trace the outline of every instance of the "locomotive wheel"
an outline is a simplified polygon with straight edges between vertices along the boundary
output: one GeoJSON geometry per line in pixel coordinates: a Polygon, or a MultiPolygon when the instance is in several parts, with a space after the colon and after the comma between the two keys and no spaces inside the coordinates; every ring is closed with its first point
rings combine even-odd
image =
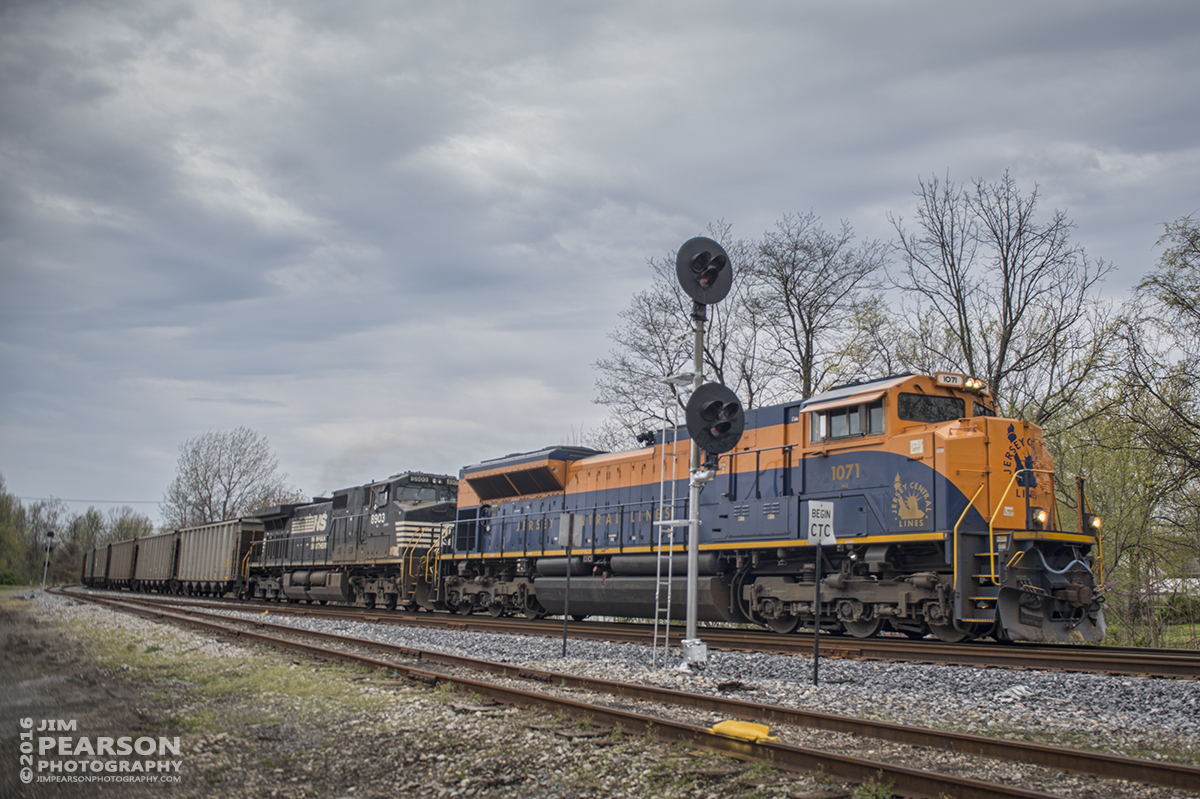
{"type": "Polygon", "coordinates": [[[779,634],[790,634],[796,631],[799,627],[801,623],[801,617],[793,615],[786,615],[779,618],[771,619],[764,619],[764,622],[769,629],[779,634]]]}
{"type": "Polygon", "coordinates": [[[852,636],[860,639],[873,637],[879,632],[883,625],[883,618],[876,618],[862,621],[843,621],[842,624],[846,631],[852,636]]]}
{"type": "Polygon", "coordinates": [[[948,643],[958,643],[968,639],[970,637],[967,633],[957,629],[952,625],[944,625],[929,623],[930,630],[940,641],[948,643]]]}
{"type": "Polygon", "coordinates": [[[395,594],[385,594],[384,608],[389,611],[392,611],[396,609],[398,596],[395,594]]]}
{"type": "Polygon", "coordinates": [[[489,605],[488,608],[489,615],[494,618],[501,618],[504,614],[504,605],[498,602],[496,602],[489,605]]]}

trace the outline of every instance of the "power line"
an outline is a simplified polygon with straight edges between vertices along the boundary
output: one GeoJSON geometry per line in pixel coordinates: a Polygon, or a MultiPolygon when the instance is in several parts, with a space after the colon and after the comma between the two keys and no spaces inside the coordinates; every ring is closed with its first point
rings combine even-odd
{"type": "Polygon", "coordinates": [[[147,500],[115,500],[93,499],[73,499],[57,497],[39,497],[19,496],[18,499],[25,501],[52,501],[56,500],[69,503],[115,504],[120,505],[147,504],[161,504],[160,500],[149,501],[147,500]]]}

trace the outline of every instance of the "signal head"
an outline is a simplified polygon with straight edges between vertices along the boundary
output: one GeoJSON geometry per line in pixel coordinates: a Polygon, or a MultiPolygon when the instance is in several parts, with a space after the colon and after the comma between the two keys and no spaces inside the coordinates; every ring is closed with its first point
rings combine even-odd
{"type": "Polygon", "coordinates": [[[686,242],[679,250],[677,256],[677,276],[683,289],[695,302],[706,305],[718,303],[727,295],[732,285],[732,265],[728,256],[722,247],[714,240],[704,237],[696,237],[686,242]]]}
{"type": "Polygon", "coordinates": [[[745,414],[740,402],[731,390],[717,383],[709,383],[702,386],[693,393],[686,406],[686,425],[694,444],[709,455],[718,455],[734,448],[740,439],[745,427],[745,414]]]}

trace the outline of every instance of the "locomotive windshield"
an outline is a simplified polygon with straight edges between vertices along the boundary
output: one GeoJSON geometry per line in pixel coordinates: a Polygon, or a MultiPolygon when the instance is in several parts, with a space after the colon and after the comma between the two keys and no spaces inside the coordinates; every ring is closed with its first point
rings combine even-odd
{"type": "Polygon", "coordinates": [[[910,393],[900,393],[898,403],[898,415],[901,420],[928,423],[939,423],[966,417],[965,401],[961,398],[910,393]]]}
{"type": "MultiPolygon", "coordinates": [[[[398,500],[406,502],[434,502],[440,499],[449,499],[449,497],[439,497],[439,490],[436,486],[420,485],[406,485],[399,488],[398,500]]],[[[443,493],[446,493],[443,488],[443,493]]]]}

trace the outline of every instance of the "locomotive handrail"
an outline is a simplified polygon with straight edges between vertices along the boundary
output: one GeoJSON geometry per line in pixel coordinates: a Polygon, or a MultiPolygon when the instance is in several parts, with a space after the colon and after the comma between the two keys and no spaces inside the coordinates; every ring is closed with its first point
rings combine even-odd
{"type": "Polygon", "coordinates": [[[261,542],[253,542],[251,546],[247,551],[242,560],[240,576],[245,579],[248,579],[249,575],[249,562],[255,546],[263,543],[261,542]]]}
{"type": "Polygon", "coordinates": [[[439,554],[446,545],[446,539],[453,537],[455,529],[455,524],[447,524],[442,526],[441,534],[436,541],[432,543],[426,557],[426,579],[431,585],[435,582],[437,575],[437,565],[440,561],[439,554]]]}
{"type": "MultiPolygon", "coordinates": [[[[1095,532],[1096,544],[1096,559],[1095,557],[1096,569],[1093,574],[1099,587],[1103,591],[1104,579],[1103,538],[1099,529],[1095,532]]],[[[1091,514],[1092,510],[1090,503],[1080,486],[1080,499],[1083,500],[1079,503],[1080,517],[1080,531],[1082,534],[1084,527],[1082,521],[1082,514],[1085,512],[1091,514]]],[[[1077,481],[1083,479],[1077,476],[1077,481]]]]}
{"type": "Polygon", "coordinates": [[[986,486],[983,482],[967,504],[955,525],[953,531],[953,580],[954,590],[959,591],[959,586],[958,546],[959,538],[959,527],[979,495],[986,486]]]}
{"type": "MultiPolygon", "coordinates": [[[[990,578],[995,586],[1000,584],[996,569],[997,555],[995,544],[995,521],[1003,506],[1003,499],[1007,496],[1018,476],[1026,472],[1031,473],[1040,472],[1053,475],[1052,470],[1023,468],[1015,471],[1010,479],[1009,483],[1001,494],[989,523],[989,558],[990,578]]],[[[1028,525],[1028,518],[1024,523],[1028,525]]]]}

